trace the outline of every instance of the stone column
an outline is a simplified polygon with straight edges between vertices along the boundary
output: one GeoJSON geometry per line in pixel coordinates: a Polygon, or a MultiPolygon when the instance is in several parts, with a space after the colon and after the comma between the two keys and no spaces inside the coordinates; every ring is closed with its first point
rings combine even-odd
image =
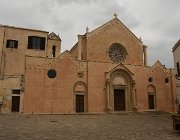
{"type": "Polygon", "coordinates": [[[135,83],[136,85],[135,81],[134,79],[130,85],[132,91],[130,92],[132,96],[132,102],[131,106],[132,104],[131,108],[132,110],[136,109],[137,103],[136,94],[136,90],[135,83]]]}
{"type": "Polygon", "coordinates": [[[78,60],[82,60],[82,35],[78,35],[78,60]]]}
{"type": "Polygon", "coordinates": [[[147,66],[147,46],[143,45],[143,49],[144,57],[144,66],[147,66]]]}

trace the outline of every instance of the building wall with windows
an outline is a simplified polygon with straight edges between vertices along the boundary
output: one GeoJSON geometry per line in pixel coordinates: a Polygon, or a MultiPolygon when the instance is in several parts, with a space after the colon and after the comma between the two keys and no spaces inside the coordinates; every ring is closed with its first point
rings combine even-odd
{"type": "Polygon", "coordinates": [[[176,104],[179,105],[180,105],[180,39],[174,46],[172,50],[173,50],[174,61],[174,65],[176,72],[176,104]]]}
{"type": "Polygon", "coordinates": [[[121,111],[154,110],[164,110],[170,112],[174,112],[175,108],[175,73],[174,69],[168,69],[158,61],[152,66],[147,66],[147,46],[144,45],[141,39],[138,38],[116,17],[89,33],[87,28],[85,35],[78,35],[78,42],[74,45],[70,51],[66,51],[60,54],[60,45],[61,41],[59,37],[53,33],[49,34],[43,31],[32,30],[17,28],[10,28],[9,36],[4,37],[4,34],[0,33],[0,39],[2,51],[1,60],[1,69],[5,74],[1,76],[0,85],[0,95],[4,99],[0,98],[1,112],[9,112],[13,111],[27,113],[43,113],[52,114],[57,113],[61,114],[82,113],[113,113],[121,111]],[[11,74],[14,74],[13,77],[7,77],[11,74]],[[19,101],[19,106],[15,103],[19,101]],[[9,47],[6,47],[6,41],[7,43],[9,47]],[[25,44],[20,47],[19,44],[25,44]],[[21,52],[18,48],[22,48],[21,52]],[[15,48],[10,48],[14,45],[15,48]]]}
{"type": "MultiPolygon", "coordinates": [[[[53,46],[56,46],[56,56],[57,58],[60,54],[60,45],[61,41],[59,37],[53,33],[49,34],[48,32],[38,30],[21,28],[17,27],[8,26],[4,25],[0,25],[0,95],[2,99],[1,112],[12,112],[19,109],[19,113],[23,111],[23,107],[24,87],[24,78],[25,72],[26,58],[30,57],[45,58],[49,57],[50,58],[54,58],[50,54],[53,46]],[[13,104],[17,104],[16,107],[13,108],[13,104]]],[[[41,63],[40,59],[36,61],[40,61],[40,63],[41,63]]]]}
{"type": "Polygon", "coordinates": [[[175,73],[174,69],[168,69],[158,61],[152,66],[147,66],[147,46],[143,45],[142,40],[138,39],[129,29],[116,18],[114,18],[100,27],[90,32],[86,32],[84,35],[78,35],[78,41],[70,51],[66,51],[60,55],[61,56],[53,61],[45,60],[43,64],[36,64],[37,61],[32,61],[31,57],[26,64],[24,104],[24,113],[63,113],[67,114],[72,113],[100,113],[107,112],[112,113],[122,111],[147,110],[164,110],[169,112],[173,112],[175,108],[174,102],[175,90],[175,73]]]}

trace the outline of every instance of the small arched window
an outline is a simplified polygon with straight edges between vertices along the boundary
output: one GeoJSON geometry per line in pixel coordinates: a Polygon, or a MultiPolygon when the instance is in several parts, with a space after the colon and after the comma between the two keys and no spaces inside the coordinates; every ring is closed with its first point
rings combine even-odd
{"type": "Polygon", "coordinates": [[[148,81],[151,82],[153,81],[153,78],[151,77],[149,77],[148,81]]]}
{"type": "Polygon", "coordinates": [[[52,49],[52,57],[55,57],[56,53],[56,46],[53,46],[52,49]]]}
{"type": "Polygon", "coordinates": [[[169,83],[169,79],[167,78],[165,78],[165,83],[169,83]]]}

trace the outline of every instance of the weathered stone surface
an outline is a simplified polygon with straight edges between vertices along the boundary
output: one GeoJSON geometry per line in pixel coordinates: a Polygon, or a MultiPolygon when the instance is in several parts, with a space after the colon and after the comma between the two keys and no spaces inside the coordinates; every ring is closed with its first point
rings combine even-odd
{"type": "Polygon", "coordinates": [[[12,140],[16,139],[20,140],[33,139],[50,139],[54,140],[55,139],[60,140],[58,139],[69,140],[75,139],[85,140],[83,139],[92,140],[108,140],[112,139],[135,140],[180,140],[180,134],[173,130],[173,126],[172,119],[170,114],[159,112],[147,112],[131,113],[125,112],[120,114],[88,115],[24,115],[20,114],[4,115],[0,115],[0,139],[5,139],[12,140]]]}
{"type": "Polygon", "coordinates": [[[11,112],[12,104],[12,96],[20,96],[20,106],[19,112],[28,113],[47,113],[51,114],[56,113],[66,113],[66,114],[78,112],[77,108],[86,113],[98,113],[120,111],[142,110],[157,109],[173,112],[175,111],[175,70],[167,68],[158,61],[151,67],[147,65],[147,47],[143,44],[142,40],[137,38],[118,18],[113,18],[113,19],[96,29],[83,35],[78,35],[78,41],[71,50],[60,54],[61,47],[60,45],[61,41],[59,37],[53,33],[48,36],[48,32],[42,31],[3,26],[0,28],[5,34],[0,33],[1,60],[1,70],[0,91],[0,96],[3,96],[2,112],[11,112]],[[31,50],[27,49],[28,40],[28,36],[35,36],[46,37],[46,46],[45,50],[31,50]],[[19,41],[18,49],[6,48],[6,43],[8,39],[14,39],[19,41]],[[48,77],[48,71],[52,69],[56,71],[56,75],[53,79],[48,77]],[[52,49],[54,45],[57,46],[56,57],[52,59],[52,49]],[[20,89],[20,95],[16,95],[12,94],[13,89],[20,89]],[[113,80],[120,76],[122,80],[113,80]],[[77,83],[81,83],[83,86],[77,86],[77,83]],[[165,83],[165,79],[168,79],[168,83],[165,83]],[[113,53],[110,54],[111,46],[113,53]]]}

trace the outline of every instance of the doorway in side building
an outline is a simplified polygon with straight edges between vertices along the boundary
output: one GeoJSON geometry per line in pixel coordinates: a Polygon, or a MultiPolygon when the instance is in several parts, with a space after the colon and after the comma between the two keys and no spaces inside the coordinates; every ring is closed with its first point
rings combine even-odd
{"type": "Polygon", "coordinates": [[[84,95],[76,95],[76,112],[80,112],[78,113],[83,112],[84,112],[84,95]]]}
{"type": "Polygon", "coordinates": [[[14,112],[19,112],[20,100],[20,96],[12,96],[12,106],[11,111],[14,112]]]}

